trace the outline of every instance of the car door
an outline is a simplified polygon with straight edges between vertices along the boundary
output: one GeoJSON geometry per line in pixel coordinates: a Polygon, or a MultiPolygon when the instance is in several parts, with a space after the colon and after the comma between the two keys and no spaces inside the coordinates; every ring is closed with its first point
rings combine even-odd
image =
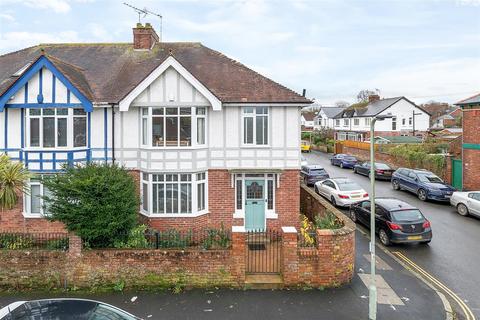
{"type": "Polygon", "coordinates": [[[384,228],[385,224],[386,224],[387,212],[384,208],[377,204],[375,206],[375,228],[377,233],[380,230],[378,229],[384,228]]]}
{"type": "Polygon", "coordinates": [[[328,193],[327,192],[328,187],[327,186],[328,180],[324,180],[326,181],[321,182],[318,187],[319,188],[317,188],[319,192],[321,195],[326,197],[328,193]]]}
{"type": "Polygon", "coordinates": [[[403,188],[409,191],[414,191],[415,187],[414,189],[415,184],[416,174],[411,171],[406,171],[405,174],[402,175],[402,180],[401,184],[403,188]]]}
{"type": "Polygon", "coordinates": [[[362,174],[367,176],[369,175],[370,167],[370,163],[368,162],[366,162],[362,164],[362,174]]]}
{"type": "Polygon", "coordinates": [[[302,166],[301,171],[301,177],[303,178],[307,175],[307,171],[308,169],[304,166],[302,166]]]}
{"type": "Polygon", "coordinates": [[[473,193],[469,193],[467,202],[469,211],[473,214],[476,215],[480,216],[480,192],[471,192],[473,193]]]}
{"type": "Polygon", "coordinates": [[[369,219],[370,215],[371,203],[368,199],[367,201],[364,201],[359,204],[357,214],[358,212],[357,218],[360,222],[368,227],[369,225],[369,219]]]}
{"type": "Polygon", "coordinates": [[[330,180],[328,180],[323,183],[325,187],[324,192],[325,190],[325,198],[326,196],[329,200],[331,197],[331,196],[335,194],[335,192],[336,188],[334,183],[330,180]]]}

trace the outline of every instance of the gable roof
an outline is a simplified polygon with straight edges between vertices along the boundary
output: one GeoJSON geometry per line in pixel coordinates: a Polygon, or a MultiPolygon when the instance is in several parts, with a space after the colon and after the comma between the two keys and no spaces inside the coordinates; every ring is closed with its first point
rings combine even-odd
{"type": "Polygon", "coordinates": [[[324,107],[319,111],[323,111],[325,115],[329,118],[333,118],[345,109],[346,108],[340,107],[324,107]]]}
{"type": "Polygon", "coordinates": [[[83,92],[86,96],[90,96],[93,102],[100,102],[117,103],[121,100],[171,55],[221,101],[225,103],[285,103],[310,104],[311,101],[289,89],[261,75],[242,64],[198,43],[188,43],[178,42],[172,43],[162,42],[156,44],[151,51],[142,51],[134,50],[132,43],[98,44],[43,44],[0,56],[0,96],[19,78],[12,75],[28,63],[36,60],[43,53],[83,92]]]}
{"type": "Polygon", "coordinates": [[[472,104],[480,104],[480,93],[475,95],[460,101],[454,104],[457,105],[462,106],[472,104]]]}
{"type": "Polygon", "coordinates": [[[314,119],[316,115],[316,113],[314,112],[302,112],[302,115],[305,121],[314,121],[314,119]]]}
{"type": "Polygon", "coordinates": [[[386,98],[374,101],[367,104],[363,106],[356,107],[355,105],[348,107],[342,112],[336,115],[335,118],[341,118],[364,117],[373,117],[379,114],[394,104],[403,99],[412,104],[416,107],[429,115],[431,114],[403,96],[399,96],[401,97],[386,98]]]}

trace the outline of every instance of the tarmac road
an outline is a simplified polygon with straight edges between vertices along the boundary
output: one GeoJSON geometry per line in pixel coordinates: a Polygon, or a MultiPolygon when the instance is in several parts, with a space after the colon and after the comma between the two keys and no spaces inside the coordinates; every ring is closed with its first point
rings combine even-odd
{"type": "MultiPolygon", "coordinates": [[[[420,201],[414,194],[404,191],[396,191],[392,189],[390,182],[377,180],[376,186],[376,197],[393,197],[403,200],[420,209],[432,224],[433,236],[432,242],[428,245],[394,245],[388,248],[392,252],[399,251],[411,260],[434,276],[459,296],[470,308],[478,319],[480,319],[480,219],[472,217],[463,217],[457,214],[454,208],[447,203],[425,202],[420,201]]],[[[303,154],[310,164],[322,164],[331,177],[347,177],[355,181],[370,193],[370,182],[367,177],[354,174],[351,169],[343,169],[331,165],[329,161],[330,155],[314,151],[309,154],[303,154]]]]}

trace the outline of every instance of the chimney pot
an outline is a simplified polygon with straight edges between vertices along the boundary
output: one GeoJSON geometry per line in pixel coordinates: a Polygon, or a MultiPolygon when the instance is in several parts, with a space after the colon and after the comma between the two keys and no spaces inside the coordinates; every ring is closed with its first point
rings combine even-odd
{"type": "Polygon", "coordinates": [[[133,30],[133,41],[134,49],[141,50],[151,50],[157,42],[161,42],[160,41],[159,37],[150,23],[146,23],[144,27],[141,23],[137,23],[136,27],[133,30]]]}
{"type": "Polygon", "coordinates": [[[368,101],[369,103],[380,100],[380,96],[376,94],[375,95],[371,95],[368,97],[368,101]]]}

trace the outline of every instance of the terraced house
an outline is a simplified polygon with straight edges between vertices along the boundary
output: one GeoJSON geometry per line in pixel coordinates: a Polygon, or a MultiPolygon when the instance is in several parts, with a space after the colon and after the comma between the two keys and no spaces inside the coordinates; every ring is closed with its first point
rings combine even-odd
{"type": "MultiPolygon", "coordinates": [[[[113,162],[128,168],[137,179],[142,201],[139,212],[150,225],[158,229],[204,227],[211,225],[244,226],[248,229],[259,229],[297,225],[299,211],[300,121],[300,108],[312,103],[307,99],[218,52],[197,43],[163,43],[151,26],[138,24],[133,30],[133,43],[97,44],[43,44],[0,56],[0,146],[0,150],[40,175],[61,171],[64,165],[73,165],[93,161],[113,162]]],[[[22,231],[59,231],[64,227],[44,220],[41,196],[48,192],[37,179],[29,182],[31,191],[17,209],[0,213],[0,228],[22,231]]]]}

